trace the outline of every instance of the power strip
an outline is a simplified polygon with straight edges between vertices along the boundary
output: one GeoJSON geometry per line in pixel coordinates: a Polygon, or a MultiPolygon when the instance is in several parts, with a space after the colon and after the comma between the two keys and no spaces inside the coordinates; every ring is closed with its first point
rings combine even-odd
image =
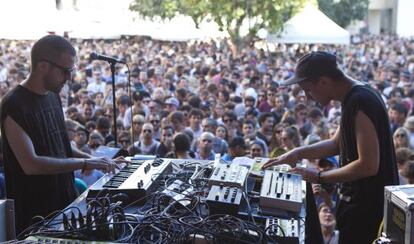
{"type": "Polygon", "coordinates": [[[191,185],[187,184],[180,180],[176,180],[161,192],[170,197],[181,204],[182,205],[186,207],[187,206],[191,203],[191,201],[184,198],[189,198],[189,197],[193,192],[194,194],[194,189],[191,185]]]}
{"type": "Polygon", "coordinates": [[[271,217],[266,220],[265,228],[266,232],[266,235],[270,237],[270,241],[274,240],[277,243],[299,244],[300,228],[299,220],[295,219],[287,219],[275,218],[271,217]]]}

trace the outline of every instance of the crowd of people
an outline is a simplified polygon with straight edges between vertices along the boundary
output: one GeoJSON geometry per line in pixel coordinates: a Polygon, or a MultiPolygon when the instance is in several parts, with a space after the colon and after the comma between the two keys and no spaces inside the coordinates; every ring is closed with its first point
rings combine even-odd
{"type": "MultiPolygon", "coordinates": [[[[349,46],[317,45],[279,45],[271,52],[248,45],[235,56],[226,41],[180,43],[156,41],[144,38],[127,38],[119,40],[71,40],[78,52],[77,68],[73,72],[71,81],[67,83],[60,93],[65,118],[67,134],[73,145],[83,152],[91,154],[101,145],[118,146],[132,155],[141,154],[178,158],[214,159],[214,154],[221,154],[226,162],[240,156],[259,157],[275,157],[302,145],[309,145],[331,137],[335,132],[341,119],[341,104],[335,101],[324,107],[307,99],[305,92],[298,86],[280,86],[281,82],[293,75],[297,58],[312,50],[325,50],[336,54],[341,69],[347,74],[368,84],[380,93],[387,106],[394,141],[401,184],[414,183],[414,40],[382,35],[384,36],[361,36],[349,46]],[[124,60],[128,65],[117,64],[115,72],[115,94],[116,107],[114,112],[113,105],[111,70],[107,62],[90,60],[89,54],[93,51],[124,60]],[[116,125],[117,141],[113,140],[116,125]]],[[[32,41],[0,40],[0,98],[25,79],[30,70],[29,58],[32,41]]],[[[334,184],[319,185],[315,184],[313,188],[320,211],[321,224],[327,222],[333,235],[332,216],[325,217],[334,211],[337,197],[334,184]]],[[[79,170],[74,173],[80,181],[89,186],[103,175],[99,170],[79,170]]],[[[329,157],[308,162],[324,171],[339,167],[338,157],[329,157]]],[[[4,184],[0,189],[0,196],[4,196],[4,184]]]]}

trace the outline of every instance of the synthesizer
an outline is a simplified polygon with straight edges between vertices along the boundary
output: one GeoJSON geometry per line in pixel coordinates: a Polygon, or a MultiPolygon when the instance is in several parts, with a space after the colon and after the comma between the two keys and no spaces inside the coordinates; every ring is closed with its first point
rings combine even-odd
{"type": "Polygon", "coordinates": [[[280,171],[278,172],[270,170],[265,170],[264,176],[260,193],[260,206],[263,211],[267,213],[277,212],[278,208],[279,209],[295,212],[293,213],[300,213],[302,206],[302,178],[300,175],[283,172],[280,171]]]}
{"type": "Polygon", "coordinates": [[[247,167],[241,166],[237,164],[218,163],[215,167],[209,179],[209,185],[222,185],[230,187],[239,187],[239,188],[243,187],[245,183],[248,176],[249,170],[247,167]]]}
{"type": "Polygon", "coordinates": [[[107,192],[111,195],[122,193],[126,194],[128,198],[125,203],[130,203],[141,199],[156,188],[159,181],[162,176],[171,172],[172,168],[170,160],[166,159],[157,158],[150,160],[134,160],[132,157],[131,163],[123,168],[118,172],[114,174],[107,174],[90,187],[88,193],[87,200],[92,199],[98,195],[107,192]]]}

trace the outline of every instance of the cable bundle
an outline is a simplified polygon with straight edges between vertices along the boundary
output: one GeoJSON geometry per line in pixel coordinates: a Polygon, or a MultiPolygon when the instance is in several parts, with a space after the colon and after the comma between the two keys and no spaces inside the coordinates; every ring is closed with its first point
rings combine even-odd
{"type": "MultiPolygon", "coordinates": [[[[126,206],[121,205],[125,196],[118,194],[110,196],[108,191],[104,190],[88,203],[86,213],[82,214],[80,209],[76,207],[70,207],[40,220],[19,235],[19,239],[23,239],[29,236],[44,236],[71,239],[98,241],[107,241],[123,243],[191,243],[199,239],[210,241],[214,243],[265,243],[272,240],[266,236],[264,227],[254,223],[254,218],[250,215],[252,222],[245,221],[230,215],[210,215],[208,206],[205,200],[208,189],[208,176],[211,172],[211,167],[205,167],[195,163],[176,166],[176,172],[163,177],[158,183],[156,191],[126,206]],[[164,192],[168,187],[169,191],[173,191],[184,196],[181,200],[176,200],[164,192]],[[169,187],[177,179],[183,182],[178,189],[169,187]],[[192,191],[183,194],[183,190],[192,187],[192,191]],[[145,203],[142,207],[136,204],[145,199],[145,203]],[[125,213],[127,209],[130,214],[125,213]],[[185,200],[186,204],[182,204],[185,200]]],[[[247,202],[248,195],[244,194],[247,202]]]]}

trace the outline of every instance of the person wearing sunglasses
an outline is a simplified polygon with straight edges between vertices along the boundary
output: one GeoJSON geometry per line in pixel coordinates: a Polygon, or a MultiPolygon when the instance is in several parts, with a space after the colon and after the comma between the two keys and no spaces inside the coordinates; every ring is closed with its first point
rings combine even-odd
{"type": "Polygon", "coordinates": [[[98,169],[108,172],[114,172],[117,167],[117,163],[126,162],[122,159],[116,161],[106,158],[94,158],[71,145],[66,130],[62,105],[59,94],[66,82],[71,79],[76,68],[76,51],[69,41],[57,35],[48,35],[38,40],[33,46],[31,52],[31,67],[29,77],[9,92],[2,100],[1,109],[1,131],[4,141],[3,147],[4,151],[5,171],[7,198],[14,199],[16,232],[19,233],[32,223],[32,217],[39,215],[46,216],[52,212],[67,207],[77,196],[74,184],[74,170],[83,169],[98,169]]]}
{"type": "Polygon", "coordinates": [[[161,134],[161,122],[160,115],[157,113],[151,113],[148,118],[149,122],[153,125],[154,132],[152,137],[158,141],[160,141],[162,135],[161,134]]]}
{"type": "Polygon", "coordinates": [[[144,123],[142,127],[142,131],[139,140],[135,142],[134,143],[130,149],[128,150],[130,155],[140,154],[147,155],[155,155],[156,151],[160,144],[161,143],[153,138],[154,129],[152,124],[150,123],[144,123]]]}

